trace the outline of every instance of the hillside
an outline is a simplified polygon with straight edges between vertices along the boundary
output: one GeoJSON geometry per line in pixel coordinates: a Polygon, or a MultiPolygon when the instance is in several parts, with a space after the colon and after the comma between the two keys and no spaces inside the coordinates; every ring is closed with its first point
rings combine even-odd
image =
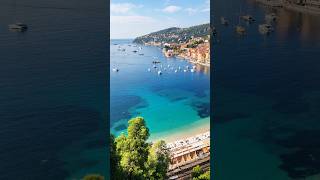
{"type": "Polygon", "coordinates": [[[138,37],[134,39],[134,43],[139,43],[141,44],[151,42],[162,42],[166,43],[173,42],[177,43],[180,42],[185,42],[189,40],[192,36],[195,37],[204,37],[210,34],[210,24],[209,23],[190,27],[186,28],[180,28],[174,27],[162,30],[138,37]]]}

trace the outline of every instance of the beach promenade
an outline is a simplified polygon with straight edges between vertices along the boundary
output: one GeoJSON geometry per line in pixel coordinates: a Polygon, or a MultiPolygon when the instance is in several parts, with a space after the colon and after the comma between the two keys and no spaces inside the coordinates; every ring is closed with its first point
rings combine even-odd
{"type": "Polygon", "coordinates": [[[192,170],[197,165],[201,166],[204,171],[208,170],[210,166],[210,131],[203,133],[184,139],[178,140],[167,144],[168,149],[169,147],[171,159],[167,175],[168,175],[169,179],[190,179],[192,170]]]}

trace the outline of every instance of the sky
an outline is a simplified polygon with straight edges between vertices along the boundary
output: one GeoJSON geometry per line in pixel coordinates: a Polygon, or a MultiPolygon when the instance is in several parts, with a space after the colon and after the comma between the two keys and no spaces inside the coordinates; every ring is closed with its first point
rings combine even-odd
{"type": "Polygon", "coordinates": [[[210,0],[111,0],[110,9],[110,39],[130,39],[153,32],[171,27],[188,27],[201,24],[208,23],[210,22],[210,0]]]}

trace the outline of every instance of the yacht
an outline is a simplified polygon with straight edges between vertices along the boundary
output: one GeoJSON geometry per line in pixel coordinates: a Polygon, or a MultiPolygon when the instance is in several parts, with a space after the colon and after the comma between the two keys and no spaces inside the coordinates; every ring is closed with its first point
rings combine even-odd
{"type": "Polygon", "coordinates": [[[220,20],[221,20],[221,24],[227,26],[229,24],[228,19],[227,21],[225,17],[221,17],[220,20]]]}
{"type": "Polygon", "coordinates": [[[260,33],[263,34],[268,34],[272,32],[273,31],[273,27],[269,24],[260,24],[258,28],[260,33]]]}
{"type": "Polygon", "coordinates": [[[113,68],[113,70],[112,68],[113,72],[118,72],[120,70],[117,68],[113,68]]]}
{"type": "Polygon", "coordinates": [[[245,15],[240,17],[242,18],[242,19],[250,23],[255,21],[255,19],[250,15],[245,15]]]}
{"type": "Polygon", "coordinates": [[[28,28],[29,27],[25,24],[21,23],[14,23],[16,24],[12,24],[8,25],[9,29],[12,30],[18,31],[22,32],[27,30],[28,28]]]}
{"type": "Polygon", "coordinates": [[[276,20],[277,17],[275,13],[270,13],[272,14],[267,14],[265,15],[265,19],[267,22],[271,22],[276,21],[276,20]]]}
{"type": "Polygon", "coordinates": [[[160,71],[158,71],[158,75],[161,75],[163,73],[160,71]]]}
{"type": "Polygon", "coordinates": [[[239,25],[237,26],[236,27],[236,32],[241,35],[244,35],[246,31],[244,27],[239,25]]]}

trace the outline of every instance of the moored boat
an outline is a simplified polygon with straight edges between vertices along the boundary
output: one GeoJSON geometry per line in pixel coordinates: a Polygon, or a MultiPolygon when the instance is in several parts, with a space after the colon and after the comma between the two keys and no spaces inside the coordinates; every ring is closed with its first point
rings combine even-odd
{"type": "Polygon", "coordinates": [[[240,17],[242,18],[240,19],[244,19],[243,20],[248,22],[251,23],[255,21],[255,19],[250,15],[245,15],[240,17]]]}
{"type": "Polygon", "coordinates": [[[272,32],[273,31],[273,27],[269,24],[262,24],[260,25],[259,25],[258,29],[261,34],[268,34],[272,32]]]}
{"type": "Polygon", "coordinates": [[[235,29],[238,34],[243,35],[244,35],[246,31],[244,27],[239,25],[235,27],[237,28],[235,29]]]}
{"type": "Polygon", "coordinates": [[[270,13],[272,14],[267,14],[265,15],[265,19],[267,22],[271,22],[276,21],[276,20],[277,17],[275,13],[270,13]]]}
{"type": "Polygon", "coordinates": [[[227,21],[225,17],[221,17],[220,20],[222,25],[228,26],[227,25],[229,24],[228,19],[227,21]]]}
{"type": "Polygon", "coordinates": [[[27,30],[28,28],[29,27],[25,24],[21,23],[14,23],[16,24],[12,24],[8,25],[9,29],[11,30],[18,31],[22,32],[27,30]]]}

